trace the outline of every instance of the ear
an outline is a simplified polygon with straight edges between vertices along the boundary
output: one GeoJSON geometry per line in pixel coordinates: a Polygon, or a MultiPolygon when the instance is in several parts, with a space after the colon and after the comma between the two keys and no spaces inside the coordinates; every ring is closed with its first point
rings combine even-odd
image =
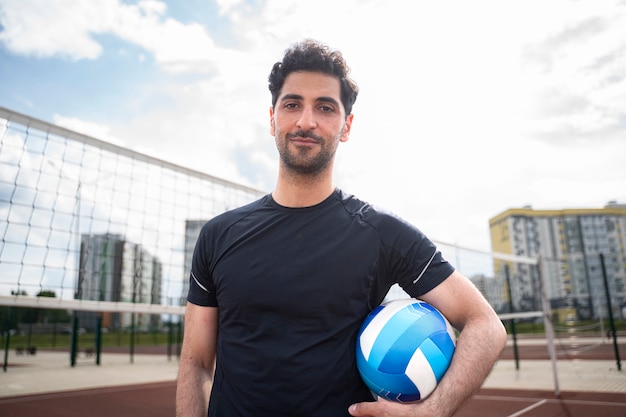
{"type": "Polygon", "coordinates": [[[270,107],[269,111],[270,117],[270,134],[273,136],[275,136],[275,123],[273,115],[273,107],[270,107]]]}
{"type": "Polygon", "coordinates": [[[352,123],[353,119],[353,115],[351,112],[351,114],[347,116],[345,124],[340,140],[342,142],[346,142],[348,141],[352,123]]]}

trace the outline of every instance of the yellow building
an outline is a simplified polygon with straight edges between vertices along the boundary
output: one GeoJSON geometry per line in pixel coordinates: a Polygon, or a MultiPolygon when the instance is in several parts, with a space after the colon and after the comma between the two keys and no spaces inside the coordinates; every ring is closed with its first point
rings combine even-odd
{"type": "Polygon", "coordinates": [[[541,292],[544,287],[554,313],[558,315],[560,320],[606,318],[608,314],[608,305],[604,280],[606,275],[611,306],[615,317],[626,318],[626,205],[611,202],[603,208],[589,209],[535,210],[530,207],[509,209],[491,218],[489,222],[492,248],[494,252],[540,259],[539,268],[532,265],[494,260],[494,271],[501,271],[508,264],[514,311],[532,311],[541,309],[541,292]]]}

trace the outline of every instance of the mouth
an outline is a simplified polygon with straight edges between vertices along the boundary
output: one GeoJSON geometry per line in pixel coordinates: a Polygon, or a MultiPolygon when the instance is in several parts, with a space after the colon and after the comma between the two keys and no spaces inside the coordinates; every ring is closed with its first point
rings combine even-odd
{"type": "Polygon", "coordinates": [[[296,137],[291,138],[291,141],[297,143],[311,144],[315,144],[318,142],[310,138],[296,136],[296,137]]]}
{"type": "Polygon", "coordinates": [[[292,142],[308,144],[316,144],[321,142],[321,138],[319,138],[315,135],[305,132],[294,132],[296,133],[287,134],[286,138],[292,142]]]}

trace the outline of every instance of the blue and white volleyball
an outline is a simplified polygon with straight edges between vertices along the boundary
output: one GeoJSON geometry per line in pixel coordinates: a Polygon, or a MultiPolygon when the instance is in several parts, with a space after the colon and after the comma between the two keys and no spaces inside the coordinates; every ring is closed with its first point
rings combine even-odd
{"type": "Polygon", "coordinates": [[[388,400],[400,402],[413,402],[425,399],[436,387],[449,367],[456,345],[456,334],[454,329],[443,315],[431,305],[423,301],[414,299],[404,299],[391,301],[381,305],[369,314],[362,325],[357,337],[356,360],[357,366],[363,380],[373,393],[388,400]]]}

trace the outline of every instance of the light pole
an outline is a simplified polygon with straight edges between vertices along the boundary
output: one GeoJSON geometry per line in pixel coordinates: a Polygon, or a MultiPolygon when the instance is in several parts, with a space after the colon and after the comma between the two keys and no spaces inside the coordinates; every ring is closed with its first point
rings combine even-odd
{"type": "MultiPolygon", "coordinates": [[[[74,299],[78,300],[82,299],[82,282],[84,278],[84,271],[82,257],[82,246],[80,230],[80,223],[81,191],[82,183],[79,176],[76,192],[76,248],[77,248],[76,252],[78,260],[78,271],[76,291],[74,295],[74,299]]],[[[70,363],[73,368],[76,364],[76,362],[78,351],[78,341],[79,323],[78,310],[74,310],[72,316],[73,321],[70,351],[70,363]]]]}

